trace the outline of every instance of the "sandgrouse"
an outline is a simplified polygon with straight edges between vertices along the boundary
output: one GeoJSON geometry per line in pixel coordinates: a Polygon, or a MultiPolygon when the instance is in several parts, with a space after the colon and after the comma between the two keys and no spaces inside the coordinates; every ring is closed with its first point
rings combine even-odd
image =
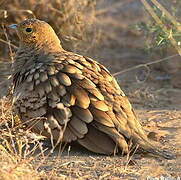
{"type": "Polygon", "coordinates": [[[68,143],[73,141],[77,142],[89,150],[97,153],[106,154],[113,154],[119,152],[126,154],[130,149],[129,145],[135,146],[139,145],[145,151],[162,156],[166,158],[171,158],[170,154],[157,149],[148,139],[140,124],[128,99],[120,88],[115,79],[105,67],[97,62],[87,57],[63,50],[60,41],[51,26],[46,22],[35,19],[28,19],[18,24],[14,24],[9,27],[16,29],[20,40],[20,45],[15,57],[13,69],[13,81],[14,85],[13,102],[14,108],[20,119],[26,124],[32,126],[32,130],[38,133],[53,139],[68,143]]]}

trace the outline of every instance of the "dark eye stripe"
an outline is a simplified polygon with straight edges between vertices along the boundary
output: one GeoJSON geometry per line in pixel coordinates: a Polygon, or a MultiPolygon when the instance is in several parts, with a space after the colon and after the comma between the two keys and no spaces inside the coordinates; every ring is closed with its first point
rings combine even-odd
{"type": "Polygon", "coordinates": [[[26,28],[26,32],[32,32],[32,28],[26,28]]]}

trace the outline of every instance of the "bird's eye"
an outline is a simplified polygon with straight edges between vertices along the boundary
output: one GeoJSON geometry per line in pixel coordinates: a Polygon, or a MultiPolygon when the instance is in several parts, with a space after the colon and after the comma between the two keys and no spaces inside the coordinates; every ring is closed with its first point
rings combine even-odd
{"type": "Polygon", "coordinates": [[[28,28],[30,27],[26,28],[25,30],[27,33],[31,33],[32,32],[32,28],[28,28]]]}

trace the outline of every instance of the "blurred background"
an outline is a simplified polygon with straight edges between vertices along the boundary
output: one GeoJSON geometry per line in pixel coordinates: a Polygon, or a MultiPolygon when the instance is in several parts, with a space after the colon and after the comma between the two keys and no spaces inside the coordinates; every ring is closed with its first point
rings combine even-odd
{"type": "MultiPolygon", "coordinates": [[[[11,73],[11,63],[18,46],[18,39],[15,32],[7,28],[8,24],[17,23],[28,18],[36,18],[48,22],[54,29],[61,40],[64,48],[65,49],[91,57],[103,64],[114,74],[120,85],[134,104],[153,108],[163,106],[175,108],[181,108],[181,60],[177,50],[172,46],[169,40],[169,34],[171,34],[180,46],[181,35],[169,20],[163,11],[161,11],[154,4],[150,4],[157,15],[164,23],[168,29],[167,33],[156,23],[145,8],[144,4],[139,0],[72,0],[0,0],[0,87],[0,96],[5,95],[11,81],[7,79],[11,73]],[[160,58],[162,62],[157,62],[160,58]],[[147,64],[145,65],[137,66],[141,64],[147,64]]],[[[181,0],[171,0],[167,1],[161,0],[157,0],[179,23],[181,15],[181,0]]]]}
{"type": "Polygon", "coordinates": [[[181,158],[180,154],[181,144],[180,122],[181,116],[181,51],[180,47],[181,43],[181,27],[180,23],[181,11],[181,0],[0,0],[0,110],[0,178],[5,180],[16,179],[83,179],[179,179],[181,176],[181,158]],[[62,157],[63,147],[53,154],[46,154],[47,145],[44,149],[41,139],[43,137],[36,136],[26,129],[17,116],[13,116],[11,98],[11,65],[13,61],[13,57],[17,50],[18,46],[18,38],[15,31],[8,29],[8,25],[20,22],[28,18],[36,18],[48,22],[54,29],[61,40],[64,49],[85,55],[90,57],[105,65],[115,77],[124,91],[128,96],[136,111],[136,113],[144,126],[149,138],[160,143],[162,148],[174,152],[178,157],[174,160],[164,160],[156,157],[152,158],[148,156],[136,154],[126,156],[120,159],[120,156],[108,157],[90,154],[74,150],[70,145],[62,157]]]}

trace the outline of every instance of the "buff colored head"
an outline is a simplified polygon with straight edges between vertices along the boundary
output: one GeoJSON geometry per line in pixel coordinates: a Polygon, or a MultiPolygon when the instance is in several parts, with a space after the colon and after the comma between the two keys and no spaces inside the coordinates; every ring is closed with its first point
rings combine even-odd
{"type": "Polygon", "coordinates": [[[9,28],[16,29],[21,44],[26,45],[37,46],[41,45],[46,46],[54,46],[58,44],[60,47],[60,42],[52,27],[47,23],[43,21],[41,21],[37,19],[28,19],[18,24],[13,24],[8,27],[11,27],[9,28]]]}

